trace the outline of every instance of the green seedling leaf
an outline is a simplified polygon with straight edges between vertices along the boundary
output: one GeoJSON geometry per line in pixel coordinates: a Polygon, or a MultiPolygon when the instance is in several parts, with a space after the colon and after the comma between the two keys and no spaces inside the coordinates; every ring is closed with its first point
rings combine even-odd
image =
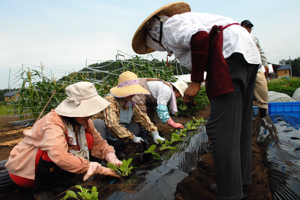
{"type": "Polygon", "coordinates": [[[67,194],[68,196],[73,198],[78,199],[76,193],[73,191],[69,190],[66,192],[66,196],[67,194]]]}
{"type": "Polygon", "coordinates": [[[118,171],[118,169],[116,165],[112,163],[107,163],[107,167],[114,170],[114,171],[118,171]]]}
{"type": "Polygon", "coordinates": [[[93,186],[91,191],[93,192],[91,193],[97,192],[97,187],[95,186],[93,186]]]}
{"type": "Polygon", "coordinates": [[[63,200],[65,200],[69,198],[69,195],[66,194],[62,199],[63,200]]]}

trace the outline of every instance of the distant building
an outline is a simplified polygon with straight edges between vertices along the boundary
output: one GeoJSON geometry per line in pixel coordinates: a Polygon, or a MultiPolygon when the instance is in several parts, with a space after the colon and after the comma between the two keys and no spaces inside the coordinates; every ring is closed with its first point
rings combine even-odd
{"type": "Polygon", "coordinates": [[[9,91],[4,94],[5,100],[6,101],[15,101],[19,95],[20,94],[16,92],[18,91],[9,91]]]}
{"type": "Polygon", "coordinates": [[[286,77],[290,77],[291,75],[291,66],[288,64],[284,64],[286,65],[281,65],[281,67],[277,69],[277,78],[286,77]]]}

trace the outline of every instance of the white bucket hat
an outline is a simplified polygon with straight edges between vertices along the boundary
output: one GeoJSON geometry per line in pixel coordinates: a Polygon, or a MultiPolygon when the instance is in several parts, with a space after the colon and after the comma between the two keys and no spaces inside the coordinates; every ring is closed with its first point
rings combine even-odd
{"type": "Polygon", "coordinates": [[[66,92],[67,96],[66,99],[61,102],[55,110],[55,112],[59,115],[69,117],[86,117],[91,116],[101,111],[111,104],[110,103],[100,96],[99,96],[95,87],[93,83],[87,82],[79,82],[74,84],[73,84],[66,87],[66,92]]]}
{"type": "Polygon", "coordinates": [[[179,91],[183,98],[184,95],[184,92],[188,87],[187,83],[181,80],[175,82],[171,82],[172,85],[179,91]]]}

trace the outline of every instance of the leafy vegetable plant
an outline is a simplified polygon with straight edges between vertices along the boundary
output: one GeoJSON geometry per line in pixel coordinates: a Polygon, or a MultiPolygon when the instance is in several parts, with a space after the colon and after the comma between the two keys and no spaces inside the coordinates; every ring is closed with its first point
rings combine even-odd
{"type": "Polygon", "coordinates": [[[131,163],[133,159],[131,158],[127,159],[129,160],[124,159],[122,162],[122,165],[119,167],[118,168],[115,164],[111,163],[107,163],[107,167],[108,167],[114,170],[114,171],[120,173],[118,174],[124,177],[129,176],[131,173],[132,168],[133,170],[133,166],[130,166],[131,163]]]}
{"type": "Polygon", "coordinates": [[[159,150],[161,151],[169,149],[173,149],[176,150],[176,147],[172,146],[169,146],[174,142],[167,140],[166,139],[164,143],[160,140],[157,141],[161,144],[161,146],[159,150]]]}
{"type": "Polygon", "coordinates": [[[81,187],[83,186],[79,185],[74,186],[81,191],[76,192],[78,193],[76,194],[74,191],[70,190],[67,191],[66,194],[62,200],[65,200],[69,198],[69,197],[77,199],[86,200],[98,200],[98,196],[97,187],[95,186],[93,186],[91,190],[89,189],[83,188],[81,187]]]}
{"type": "Polygon", "coordinates": [[[153,145],[150,146],[147,151],[143,152],[146,153],[151,153],[152,154],[154,159],[159,160],[161,159],[160,155],[156,152],[154,151],[156,147],[157,146],[153,144],[153,145]]]}

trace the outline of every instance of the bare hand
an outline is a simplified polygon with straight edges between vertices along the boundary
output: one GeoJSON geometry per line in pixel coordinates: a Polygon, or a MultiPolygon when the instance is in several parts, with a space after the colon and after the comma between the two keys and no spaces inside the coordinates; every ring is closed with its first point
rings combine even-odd
{"type": "Polygon", "coordinates": [[[198,105],[194,102],[194,99],[198,92],[199,92],[201,83],[197,82],[191,82],[191,83],[187,89],[186,89],[184,93],[183,102],[189,107],[198,105]]]}

